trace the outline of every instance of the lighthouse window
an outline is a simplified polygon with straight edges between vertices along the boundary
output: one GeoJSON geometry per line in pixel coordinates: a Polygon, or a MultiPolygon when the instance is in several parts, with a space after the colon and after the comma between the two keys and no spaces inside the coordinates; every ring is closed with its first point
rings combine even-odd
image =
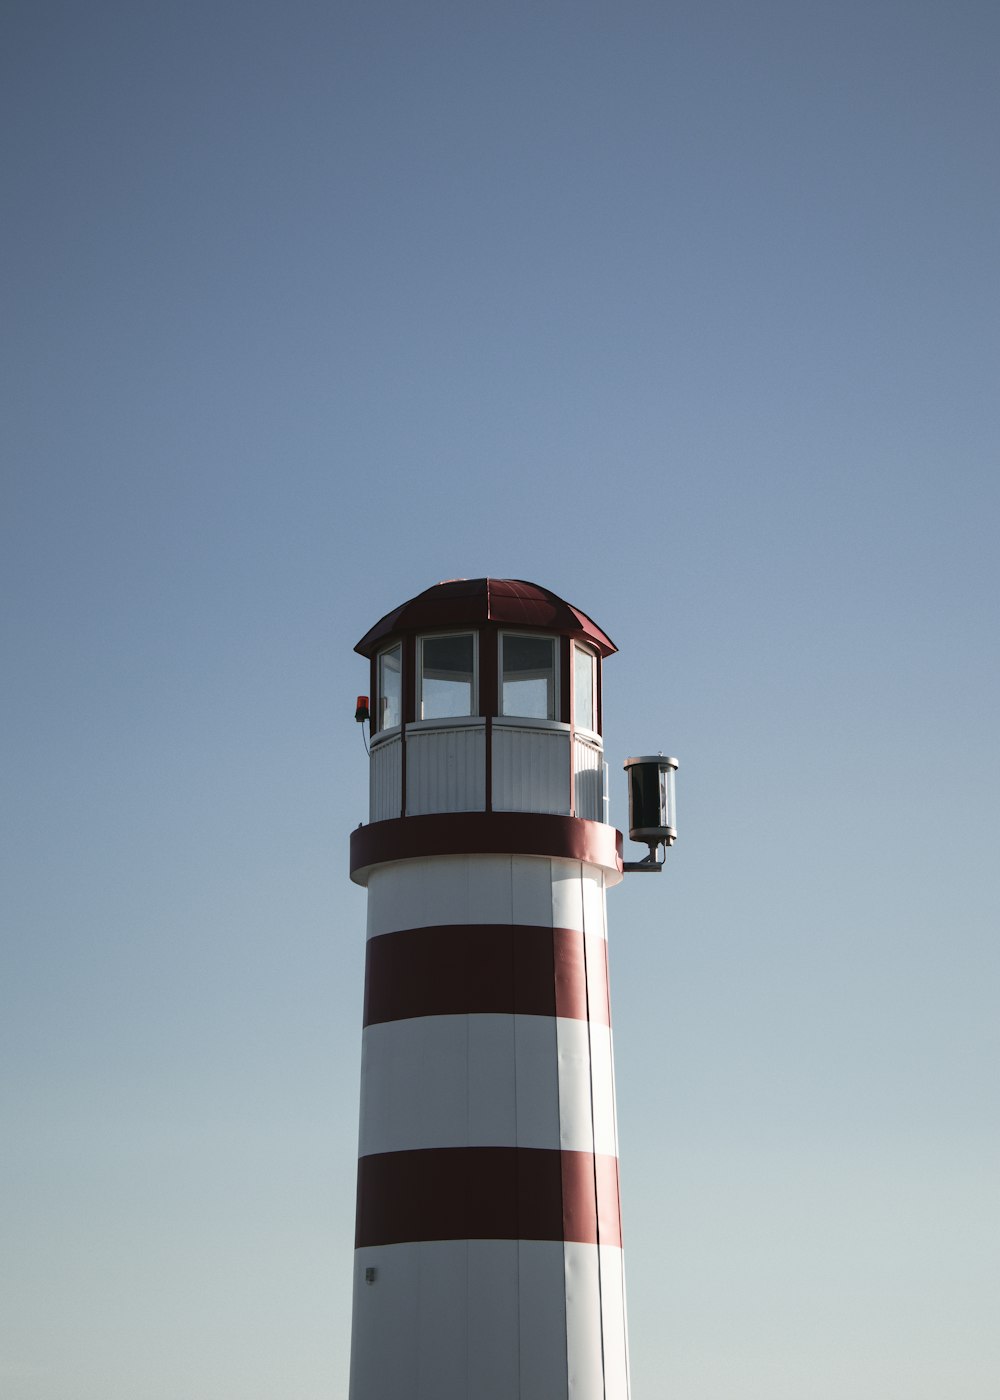
{"type": "Polygon", "coordinates": [[[475,636],[469,633],[421,638],[419,644],[419,713],[421,720],[466,716],[477,713],[475,685],[475,636]]]}
{"type": "Polygon", "coordinates": [[[382,731],[399,725],[401,716],[401,647],[398,645],[381,653],[378,659],[378,730],[382,731]]]}
{"type": "Polygon", "coordinates": [[[574,721],[576,728],[596,731],[596,658],[593,652],[578,645],[574,645],[574,721]]]}
{"type": "Polygon", "coordinates": [[[552,720],[556,718],[556,643],[554,638],[504,633],[501,639],[501,663],[502,673],[501,710],[503,715],[552,720]]]}

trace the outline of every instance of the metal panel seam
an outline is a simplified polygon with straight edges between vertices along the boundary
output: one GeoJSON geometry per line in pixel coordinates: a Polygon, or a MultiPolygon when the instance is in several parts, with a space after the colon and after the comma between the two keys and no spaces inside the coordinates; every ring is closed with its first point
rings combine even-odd
{"type": "MultiPolygon", "coordinates": [[[[594,1052],[590,1014],[590,992],[589,959],[586,934],[586,917],[580,919],[584,926],[583,948],[585,976],[584,981],[587,992],[587,1035],[589,1054],[589,1071],[591,1096],[591,1128],[595,1151],[593,1162],[594,1188],[596,1220],[598,1304],[600,1320],[601,1368],[601,1391],[607,1400],[607,1373],[605,1341],[604,1337],[605,1311],[603,1292],[603,1280],[600,1256],[601,1233],[600,1200],[596,1154],[597,1137],[596,1128],[597,1119],[594,1092],[594,1052]]],[[[583,909],[583,869],[582,864],[580,868],[581,892],[581,909],[583,909]]]]}

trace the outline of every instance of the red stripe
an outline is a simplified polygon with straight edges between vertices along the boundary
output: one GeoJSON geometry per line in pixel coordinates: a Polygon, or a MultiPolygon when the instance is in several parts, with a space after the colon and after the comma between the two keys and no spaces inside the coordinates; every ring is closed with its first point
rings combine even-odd
{"type": "Polygon", "coordinates": [[[594,936],[585,944],[584,935],[576,930],[520,925],[438,925],[378,935],[367,942],[364,1005],[364,1025],[432,1015],[492,1013],[567,1017],[610,1025],[606,943],[594,936]],[[590,963],[590,1004],[588,1009],[587,958],[590,963]]]}
{"type": "Polygon", "coordinates": [[[350,874],[355,883],[366,884],[371,867],[388,862],[446,854],[513,854],[538,855],[579,861],[601,867],[617,881],[622,871],[622,834],[604,823],[556,814],[509,812],[465,812],[428,814],[381,821],[358,827],[350,835],[350,874]]]}
{"type": "Polygon", "coordinates": [[[356,1247],[445,1239],[526,1239],[564,1241],[621,1246],[617,1159],[610,1156],[555,1150],[499,1147],[420,1150],[369,1155],[359,1159],[356,1234],[356,1247]]]}

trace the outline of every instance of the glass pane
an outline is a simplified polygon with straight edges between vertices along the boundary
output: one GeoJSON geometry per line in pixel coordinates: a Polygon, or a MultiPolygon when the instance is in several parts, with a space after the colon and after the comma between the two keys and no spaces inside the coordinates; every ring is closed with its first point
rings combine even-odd
{"type": "Polygon", "coordinates": [[[398,646],[379,655],[378,694],[378,730],[383,730],[400,725],[401,701],[401,648],[398,646]]]}
{"type": "Polygon", "coordinates": [[[428,719],[470,715],[474,713],[474,639],[472,633],[423,639],[421,645],[422,672],[421,677],[421,718],[428,719]]]}
{"type": "Polygon", "coordinates": [[[503,640],[502,713],[506,716],[519,716],[551,720],[555,718],[555,639],[504,635],[503,640]]]}
{"type": "Polygon", "coordinates": [[[595,731],[594,700],[595,663],[596,659],[592,653],[578,646],[574,646],[574,720],[576,727],[595,731]]]}

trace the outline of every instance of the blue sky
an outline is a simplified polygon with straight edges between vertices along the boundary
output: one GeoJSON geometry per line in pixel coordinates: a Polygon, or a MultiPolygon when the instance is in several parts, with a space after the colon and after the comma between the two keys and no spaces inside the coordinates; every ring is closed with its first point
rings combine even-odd
{"type": "Polygon", "coordinates": [[[623,758],[652,749],[678,753],[680,838],[661,880],[627,880],[608,901],[635,1399],[993,1400],[997,1361],[997,732],[998,10],[984,3],[541,4],[30,5],[10,2],[0,32],[2,162],[4,802],[0,1016],[0,1387],[6,1400],[258,1400],[346,1393],[365,899],[346,879],[348,830],[366,816],[366,764],[352,709],[367,674],[352,645],[382,613],[440,578],[489,574],[534,579],[591,613],[621,647],[606,669],[605,727],[618,825],[624,820],[623,758]]]}

